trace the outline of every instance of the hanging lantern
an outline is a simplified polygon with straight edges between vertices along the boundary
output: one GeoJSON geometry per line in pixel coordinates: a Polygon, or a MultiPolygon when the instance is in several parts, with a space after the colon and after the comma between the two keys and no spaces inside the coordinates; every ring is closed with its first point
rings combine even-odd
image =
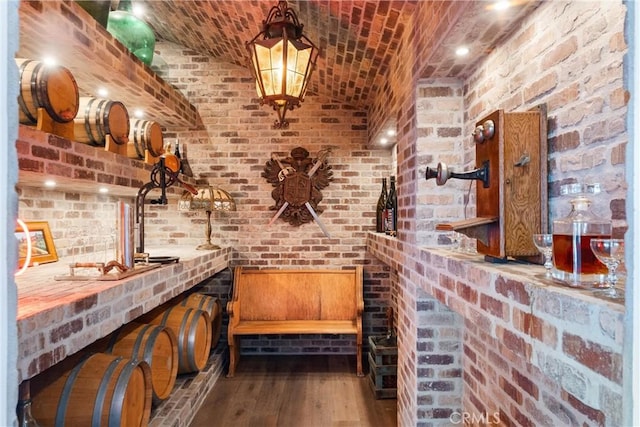
{"type": "Polygon", "coordinates": [[[277,6],[272,7],[267,18],[263,23],[262,31],[247,44],[251,60],[251,69],[256,81],[256,88],[262,104],[271,105],[278,115],[278,120],[274,123],[274,128],[288,128],[288,123],[285,119],[286,112],[300,106],[306,92],[312,72],[315,67],[319,50],[302,32],[304,24],[300,24],[294,11],[288,7],[286,1],[279,1],[277,6]]]}

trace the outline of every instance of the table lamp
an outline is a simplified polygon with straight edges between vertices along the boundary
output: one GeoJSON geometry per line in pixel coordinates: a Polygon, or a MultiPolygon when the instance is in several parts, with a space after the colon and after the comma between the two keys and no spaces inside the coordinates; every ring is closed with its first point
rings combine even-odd
{"type": "Polygon", "coordinates": [[[236,211],[235,201],[229,193],[221,189],[209,186],[205,187],[199,187],[197,196],[189,192],[185,192],[179,202],[179,210],[184,211],[205,211],[207,216],[205,235],[206,242],[197,246],[196,249],[201,250],[213,250],[220,249],[220,246],[211,243],[211,235],[212,231],[211,222],[211,215],[213,211],[236,211]]]}

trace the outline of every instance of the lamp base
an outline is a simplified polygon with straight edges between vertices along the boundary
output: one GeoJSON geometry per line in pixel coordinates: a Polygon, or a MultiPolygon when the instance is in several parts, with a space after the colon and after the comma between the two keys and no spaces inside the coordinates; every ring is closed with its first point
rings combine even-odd
{"type": "Polygon", "coordinates": [[[221,249],[221,247],[217,245],[209,243],[205,243],[200,245],[199,245],[195,248],[198,250],[216,250],[221,249]]]}

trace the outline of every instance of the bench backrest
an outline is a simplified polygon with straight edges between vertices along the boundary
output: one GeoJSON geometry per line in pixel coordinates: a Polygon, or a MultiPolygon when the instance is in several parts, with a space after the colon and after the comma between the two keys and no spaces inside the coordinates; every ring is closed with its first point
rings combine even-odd
{"type": "Polygon", "coordinates": [[[291,270],[283,269],[247,270],[236,266],[234,280],[233,301],[240,301],[239,318],[243,320],[353,320],[357,318],[358,310],[363,311],[362,267],[358,266],[353,270],[291,270]]]}

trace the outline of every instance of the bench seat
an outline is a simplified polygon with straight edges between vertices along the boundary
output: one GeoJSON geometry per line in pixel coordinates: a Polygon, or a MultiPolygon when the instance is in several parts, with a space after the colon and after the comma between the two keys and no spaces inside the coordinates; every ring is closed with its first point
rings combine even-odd
{"type": "Polygon", "coordinates": [[[240,357],[240,337],[248,335],[319,334],[355,335],[357,366],[357,375],[362,376],[362,314],[364,310],[363,291],[363,274],[361,265],[353,269],[343,270],[318,269],[312,270],[298,270],[276,269],[254,270],[236,267],[234,273],[233,296],[226,306],[229,317],[228,334],[230,357],[228,377],[233,377],[240,357]]]}
{"type": "Polygon", "coordinates": [[[301,320],[293,320],[275,321],[267,320],[265,321],[244,321],[238,324],[234,331],[235,335],[270,334],[356,334],[358,331],[357,325],[355,321],[301,320]]]}

